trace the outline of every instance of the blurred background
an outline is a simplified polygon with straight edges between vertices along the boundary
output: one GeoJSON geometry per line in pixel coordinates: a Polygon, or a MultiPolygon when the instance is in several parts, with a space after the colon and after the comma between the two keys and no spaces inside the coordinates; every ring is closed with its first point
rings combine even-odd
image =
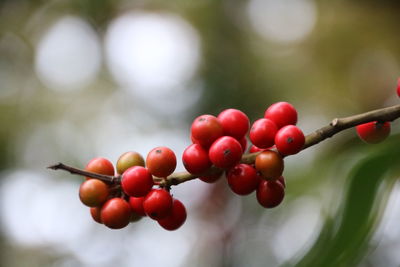
{"type": "MultiPolygon", "coordinates": [[[[114,163],[123,152],[134,150],[146,155],[153,147],[164,145],[172,148],[180,159],[184,148],[190,144],[189,127],[195,117],[204,113],[216,115],[225,108],[239,108],[253,120],[263,116],[265,109],[275,101],[288,101],[298,109],[300,126],[306,134],[329,123],[332,119],[399,103],[395,91],[400,69],[400,5],[398,1],[247,0],[149,1],[105,0],[0,0],[0,266],[164,266],[400,266],[400,190],[398,164],[400,140],[398,123],[392,124],[393,135],[385,143],[373,146],[363,144],[351,129],[286,160],[285,176],[287,187],[285,200],[279,207],[269,210],[258,205],[254,194],[242,197],[232,194],[223,178],[213,185],[194,180],[172,188],[173,194],[185,204],[189,215],[186,223],[178,231],[168,232],[146,217],[122,230],[111,230],[92,221],[88,208],[81,204],[77,196],[81,177],[47,170],[46,166],[59,162],[82,168],[94,157],[106,157],[114,163]]],[[[184,170],[180,162],[177,170],[184,170]]]]}

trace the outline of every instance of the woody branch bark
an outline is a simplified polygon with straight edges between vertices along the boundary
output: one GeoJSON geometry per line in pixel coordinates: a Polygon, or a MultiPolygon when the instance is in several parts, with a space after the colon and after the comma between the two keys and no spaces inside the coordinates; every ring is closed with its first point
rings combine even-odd
{"type": "MultiPolygon", "coordinates": [[[[400,116],[400,105],[396,105],[389,107],[375,110],[347,117],[333,119],[330,124],[314,131],[306,136],[305,144],[302,149],[303,150],[315,145],[329,138],[342,131],[364,123],[375,121],[383,122],[397,120],[400,116]]],[[[156,183],[162,186],[166,186],[177,185],[181,183],[195,179],[202,176],[215,174],[224,171],[214,166],[201,175],[196,175],[185,172],[177,172],[172,174],[165,179],[155,177],[153,178],[156,183]]],[[[121,179],[121,176],[112,176],[96,174],[68,166],[62,163],[56,164],[48,167],[49,169],[58,170],[62,170],[70,172],[72,174],[81,175],[97,179],[111,183],[120,183],[121,179]]],[[[256,157],[259,153],[243,154],[241,162],[249,164],[254,163],[256,157]]]]}

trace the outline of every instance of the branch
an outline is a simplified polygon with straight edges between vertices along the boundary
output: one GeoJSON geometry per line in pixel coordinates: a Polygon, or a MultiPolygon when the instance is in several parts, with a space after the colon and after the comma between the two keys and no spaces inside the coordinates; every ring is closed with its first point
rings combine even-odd
{"type": "MultiPolygon", "coordinates": [[[[311,133],[306,136],[305,144],[302,150],[306,149],[317,144],[326,139],[342,131],[364,123],[375,121],[385,122],[395,120],[400,117],[400,105],[396,105],[389,107],[375,110],[364,113],[343,118],[335,118],[330,124],[319,129],[311,133]]],[[[203,174],[197,175],[191,174],[187,172],[181,172],[173,173],[165,179],[161,179],[153,176],[153,180],[158,184],[166,187],[179,184],[188,181],[204,176],[215,174],[225,171],[214,166],[213,166],[203,174]]],[[[47,167],[54,170],[63,170],[68,171],[72,174],[82,175],[102,180],[111,183],[121,183],[121,176],[110,176],[93,173],[71,167],[61,163],[60,163],[47,167]]],[[[255,152],[257,153],[244,154],[240,162],[250,164],[254,163],[256,156],[261,152],[255,152]]]]}

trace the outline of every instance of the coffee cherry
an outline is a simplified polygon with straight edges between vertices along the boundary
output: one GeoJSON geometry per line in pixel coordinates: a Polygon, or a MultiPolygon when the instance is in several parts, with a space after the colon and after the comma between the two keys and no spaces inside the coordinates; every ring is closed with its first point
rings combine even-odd
{"type": "Polygon", "coordinates": [[[305,137],[302,131],[297,127],[293,125],[287,125],[280,129],[277,133],[275,137],[275,143],[276,147],[281,154],[284,155],[292,155],[297,153],[302,150],[303,147],[305,143],[305,137]]]}
{"type": "Polygon", "coordinates": [[[226,177],[229,185],[233,192],[239,195],[247,195],[253,192],[257,187],[260,181],[256,170],[251,166],[247,164],[238,164],[232,168],[227,172],[226,177]]]}
{"type": "Polygon", "coordinates": [[[142,197],[146,196],[151,189],[153,185],[153,180],[152,176],[149,171],[145,168],[140,166],[135,166],[126,170],[122,176],[121,183],[122,188],[125,193],[130,196],[135,197],[142,197]]]}
{"type": "Polygon", "coordinates": [[[397,87],[397,94],[400,98],[400,78],[398,78],[397,87]]]}
{"type": "Polygon", "coordinates": [[[284,188],[286,188],[286,184],[285,179],[283,176],[281,176],[276,180],[279,182],[283,185],[284,188]]]}
{"type": "Polygon", "coordinates": [[[249,120],[246,114],[239,110],[235,109],[227,109],[223,111],[217,117],[222,126],[224,135],[231,136],[238,140],[245,136],[249,129],[249,120]]]}
{"type": "Polygon", "coordinates": [[[277,179],[282,175],[284,168],[284,162],[281,156],[277,152],[269,150],[266,150],[257,155],[255,162],[255,167],[261,174],[264,179],[277,179]]]}
{"type": "Polygon", "coordinates": [[[277,206],[281,203],[283,199],[285,194],[284,190],[284,186],[279,181],[269,180],[270,181],[265,180],[261,180],[261,181],[258,186],[257,190],[257,194],[256,194],[259,204],[266,208],[272,208],[277,206]]]}
{"type": "Polygon", "coordinates": [[[131,216],[131,209],[128,203],[124,200],[120,198],[112,198],[105,203],[101,209],[101,221],[108,227],[112,229],[119,229],[123,228],[129,224],[131,216]]]}
{"type": "Polygon", "coordinates": [[[197,144],[192,144],[185,149],[182,156],[182,161],[185,168],[188,172],[194,174],[198,174],[202,173],[211,167],[211,161],[209,160],[208,153],[201,145],[197,144]]]}
{"type": "Polygon", "coordinates": [[[107,185],[103,182],[101,180],[95,179],[88,179],[82,183],[79,189],[79,195],[81,202],[85,205],[90,207],[94,207],[101,206],[107,199],[109,195],[109,189],[107,185]]]}
{"type": "Polygon", "coordinates": [[[144,200],[143,203],[143,207],[146,214],[151,218],[155,220],[159,220],[164,218],[169,215],[172,209],[172,198],[170,194],[166,190],[162,189],[152,189],[147,195],[144,200]]]}
{"type": "MultiPolygon", "coordinates": [[[[113,176],[115,174],[113,164],[108,160],[104,158],[99,157],[93,159],[86,165],[85,169],[86,171],[95,173],[100,174],[113,176]]],[[[90,177],[86,177],[86,179],[91,179],[90,177]]]]}
{"type": "Polygon", "coordinates": [[[145,163],[143,158],[139,153],[132,151],[128,151],[130,152],[126,152],[120,156],[118,160],[116,165],[117,171],[117,173],[122,175],[128,168],[135,166],[140,166],[144,167],[145,163]]]}
{"type": "Polygon", "coordinates": [[[297,121],[297,112],[295,108],[290,103],[284,102],[279,102],[272,104],[265,112],[265,113],[264,117],[273,121],[274,121],[279,130],[281,128],[284,126],[289,125],[296,125],[297,121]]]}
{"type": "Polygon", "coordinates": [[[209,150],[209,157],[212,163],[216,166],[220,168],[227,169],[233,166],[239,162],[243,153],[240,143],[234,138],[229,136],[223,136],[216,140],[211,146],[209,150]]]}
{"type": "Polygon", "coordinates": [[[145,197],[130,197],[129,199],[129,203],[132,210],[136,213],[141,216],[146,216],[146,214],[143,207],[143,204],[145,197]]]}
{"type": "Polygon", "coordinates": [[[273,121],[269,119],[262,118],[254,122],[251,128],[250,133],[250,139],[253,144],[254,145],[260,148],[268,148],[274,145],[274,139],[277,132],[277,127],[273,121]]]}
{"type": "Polygon", "coordinates": [[[247,148],[247,140],[245,136],[243,137],[239,140],[238,140],[242,148],[242,151],[245,152],[247,148]]]}
{"type": "Polygon", "coordinates": [[[198,143],[205,148],[207,148],[217,139],[223,135],[223,130],[222,126],[219,121],[215,116],[209,115],[201,115],[194,120],[191,127],[191,135],[194,140],[198,143]]]}
{"type": "Polygon", "coordinates": [[[207,183],[213,183],[220,179],[223,173],[224,172],[220,172],[220,173],[208,175],[199,177],[200,180],[207,183]]]}
{"type": "Polygon", "coordinates": [[[94,221],[95,221],[100,224],[103,224],[101,220],[101,207],[91,207],[90,209],[90,213],[94,221]]]}
{"type": "Polygon", "coordinates": [[[147,156],[146,161],[147,167],[151,174],[157,177],[166,177],[171,174],[172,174],[176,167],[177,163],[175,154],[172,150],[167,147],[156,147],[149,152],[147,156]]]}
{"type": "Polygon", "coordinates": [[[261,148],[256,147],[258,146],[252,145],[249,150],[249,153],[253,153],[258,152],[266,150],[261,148]]]}
{"type": "Polygon", "coordinates": [[[356,126],[357,133],[360,138],[361,139],[365,142],[371,144],[375,144],[380,142],[384,140],[389,136],[391,128],[390,122],[385,122],[383,123],[374,121],[356,126]]]}
{"type": "Polygon", "coordinates": [[[171,212],[169,215],[162,219],[158,220],[159,225],[163,227],[165,229],[171,231],[175,230],[181,227],[186,220],[187,215],[185,207],[182,203],[182,202],[174,198],[173,200],[173,204],[171,212]]]}

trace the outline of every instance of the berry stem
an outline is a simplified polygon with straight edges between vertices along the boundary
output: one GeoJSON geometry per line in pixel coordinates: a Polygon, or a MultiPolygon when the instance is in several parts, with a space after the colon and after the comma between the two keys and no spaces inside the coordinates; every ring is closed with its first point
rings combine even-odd
{"type": "MultiPolygon", "coordinates": [[[[374,110],[364,113],[342,118],[334,118],[330,124],[319,129],[307,135],[304,146],[303,146],[302,150],[306,149],[319,143],[346,129],[354,127],[361,124],[373,121],[383,122],[397,120],[400,116],[400,105],[396,105],[390,107],[374,110]]],[[[196,175],[185,172],[177,172],[170,175],[165,179],[154,177],[153,178],[156,184],[165,187],[176,185],[195,179],[202,176],[215,174],[221,172],[222,169],[213,166],[201,175],[196,175]]],[[[48,167],[49,169],[58,170],[64,170],[69,172],[72,174],[81,175],[112,183],[121,183],[121,176],[111,176],[98,174],[71,167],[62,163],[59,163],[48,167]]],[[[262,152],[243,154],[241,161],[242,163],[253,164],[257,155],[262,152]]]]}

